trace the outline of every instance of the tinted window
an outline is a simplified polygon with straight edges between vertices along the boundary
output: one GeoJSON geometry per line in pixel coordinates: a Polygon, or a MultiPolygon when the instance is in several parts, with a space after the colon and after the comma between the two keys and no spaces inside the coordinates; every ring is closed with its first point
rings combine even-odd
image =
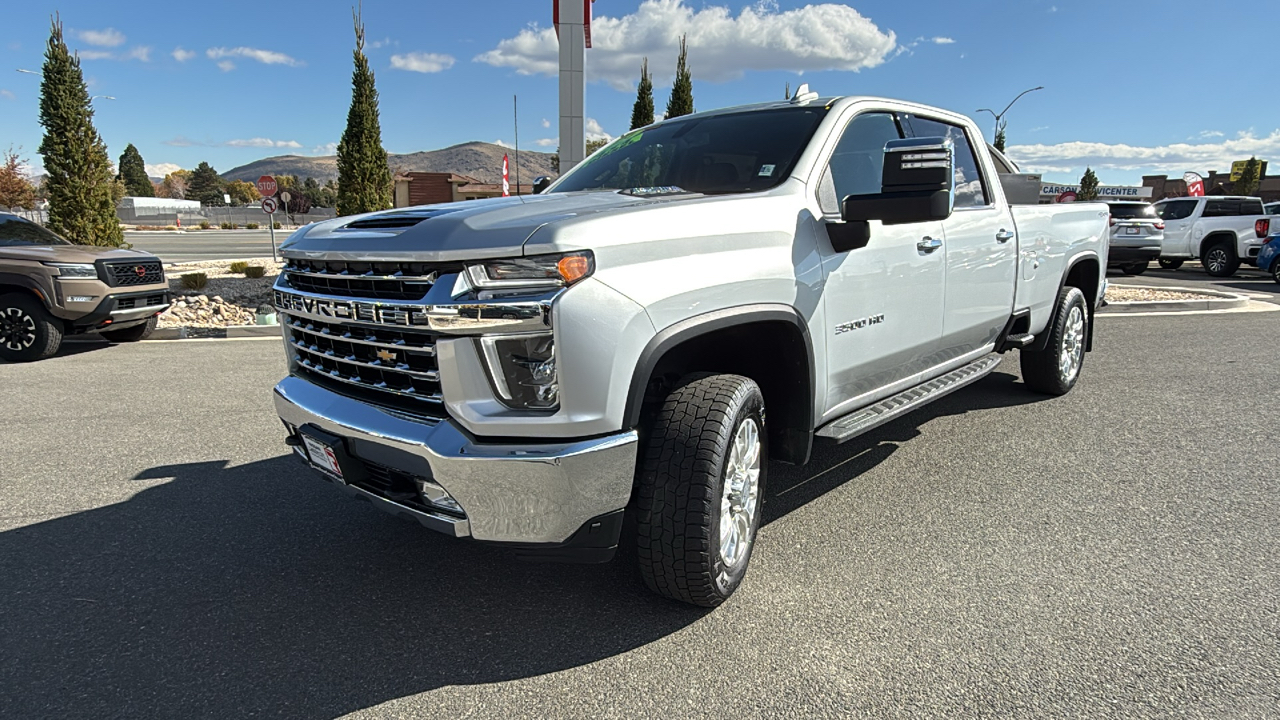
{"type": "Polygon", "coordinates": [[[889,141],[903,138],[893,115],[886,113],[865,113],[854,118],[846,128],[829,162],[828,175],[823,184],[831,183],[833,193],[823,192],[823,210],[827,212],[838,212],[840,202],[850,195],[873,194],[881,192],[883,174],[884,148],[889,141]]]}
{"type": "Polygon", "coordinates": [[[952,140],[955,150],[955,166],[954,170],[956,189],[955,208],[984,206],[989,204],[988,197],[974,152],[962,128],[948,123],[908,115],[904,116],[913,137],[946,137],[952,140]]]}
{"type": "Polygon", "coordinates": [[[1113,203],[1109,205],[1111,217],[1118,219],[1149,218],[1156,218],[1155,209],[1151,205],[1141,204],[1113,203]]]}
{"type": "Polygon", "coordinates": [[[18,217],[0,215],[0,246],[39,245],[68,245],[72,244],[37,224],[18,217]]]}
{"type": "Polygon", "coordinates": [[[1240,213],[1243,215],[1261,215],[1266,214],[1260,200],[1245,200],[1240,202],[1240,213]]]}
{"type": "Polygon", "coordinates": [[[632,132],[593,154],[558,183],[553,192],[588,190],[625,190],[679,188],[687,191],[712,194],[753,192],[775,187],[787,178],[827,111],[820,107],[757,111],[683,119],[632,132]]]}
{"type": "Polygon", "coordinates": [[[1164,220],[1178,220],[1190,217],[1194,212],[1198,202],[1194,200],[1187,201],[1173,201],[1157,204],[1155,208],[1157,215],[1164,220]]]}
{"type": "Polygon", "coordinates": [[[1201,217],[1226,217],[1239,216],[1241,213],[1241,202],[1233,200],[1208,200],[1201,217]]]}
{"type": "Polygon", "coordinates": [[[1280,203],[1273,203],[1265,206],[1265,213],[1271,215],[1280,214],[1280,203]]]}

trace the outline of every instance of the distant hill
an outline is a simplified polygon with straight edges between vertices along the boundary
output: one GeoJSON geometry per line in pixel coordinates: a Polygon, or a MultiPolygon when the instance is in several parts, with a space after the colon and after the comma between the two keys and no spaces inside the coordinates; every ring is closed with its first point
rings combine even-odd
{"type": "MultiPolygon", "coordinates": [[[[393,170],[405,172],[449,172],[473,177],[486,183],[501,183],[502,155],[509,154],[512,163],[511,176],[514,184],[516,172],[514,151],[497,145],[481,142],[470,142],[439,150],[389,155],[389,164],[393,170]]],[[[301,179],[312,177],[321,183],[338,178],[336,156],[311,157],[289,155],[261,159],[220,174],[226,179],[254,181],[262,175],[293,175],[301,179]]],[[[528,185],[539,175],[557,176],[551,165],[552,154],[522,150],[520,154],[520,182],[528,185]]]]}

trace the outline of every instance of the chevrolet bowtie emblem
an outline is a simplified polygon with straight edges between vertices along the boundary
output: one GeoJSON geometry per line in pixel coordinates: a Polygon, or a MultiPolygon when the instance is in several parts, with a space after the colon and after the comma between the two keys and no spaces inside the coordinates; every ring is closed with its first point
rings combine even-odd
{"type": "Polygon", "coordinates": [[[378,350],[376,354],[379,359],[384,362],[389,363],[396,362],[397,356],[394,352],[383,349],[382,350],[378,350]]]}

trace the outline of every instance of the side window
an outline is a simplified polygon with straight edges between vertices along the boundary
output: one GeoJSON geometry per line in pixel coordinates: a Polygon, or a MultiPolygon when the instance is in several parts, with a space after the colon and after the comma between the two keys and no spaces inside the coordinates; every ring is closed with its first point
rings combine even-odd
{"type": "Polygon", "coordinates": [[[875,194],[881,191],[883,174],[884,148],[889,141],[903,138],[895,118],[891,113],[872,112],[857,115],[845,129],[833,153],[820,188],[820,206],[825,213],[839,213],[842,200],[850,195],[875,194]]]}
{"type": "Polygon", "coordinates": [[[1241,208],[1241,214],[1249,216],[1266,214],[1260,201],[1245,200],[1240,202],[1241,208]]]}
{"type": "Polygon", "coordinates": [[[1188,218],[1194,211],[1198,201],[1171,201],[1156,205],[1156,212],[1159,217],[1164,220],[1179,220],[1188,218]]]}
{"type": "Polygon", "coordinates": [[[963,129],[955,125],[911,115],[907,117],[908,132],[914,137],[947,137],[952,140],[955,150],[955,166],[954,170],[956,190],[955,208],[987,206],[989,202],[989,195],[985,187],[976,156],[963,129]]]}

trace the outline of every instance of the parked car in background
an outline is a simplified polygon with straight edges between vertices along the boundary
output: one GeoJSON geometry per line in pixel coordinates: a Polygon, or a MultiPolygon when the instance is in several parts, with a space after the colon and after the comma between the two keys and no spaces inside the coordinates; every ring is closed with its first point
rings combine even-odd
{"type": "Polygon", "coordinates": [[[1264,209],[1266,214],[1274,216],[1280,215],[1280,202],[1274,202],[1265,205],[1264,209]]]}
{"type": "Polygon", "coordinates": [[[1212,196],[1167,199],[1154,203],[1156,214],[1166,224],[1159,264],[1165,269],[1177,269],[1188,259],[1199,259],[1209,275],[1216,277],[1228,277],[1235,274],[1242,262],[1253,262],[1262,246],[1266,231],[1259,235],[1257,222],[1268,217],[1260,198],[1237,196],[1212,196]]]}
{"type": "Polygon", "coordinates": [[[1159,258],[1161,254],[1165,223],[1156,215],[1155,208],[1149,203],[1137,201],[1108,201],[1111,214],[1108,269],[1119,269],[1132,276],[1145,272],[1150,262],[1159,258]]]}
{"type": "Polygon", "coordinates": [[[1259,252],[1256,262],[1258,268],[1270,274],[1276,282],[1280,284],[1280,227],[1269,237],[1268,241],[1259,252]]]}
{"type": "Polygon", "coordinates": [[[111,342],[131,342],[145,339],[155,327],[158,315],[168,308],[171,296],[160,260],[150,254],[124,249],[75,245],[39,225],[12,214],[0,213],[0,358],[9,361],[33,361],[56,354],[64,336],[95,331],[111,342]]]}

